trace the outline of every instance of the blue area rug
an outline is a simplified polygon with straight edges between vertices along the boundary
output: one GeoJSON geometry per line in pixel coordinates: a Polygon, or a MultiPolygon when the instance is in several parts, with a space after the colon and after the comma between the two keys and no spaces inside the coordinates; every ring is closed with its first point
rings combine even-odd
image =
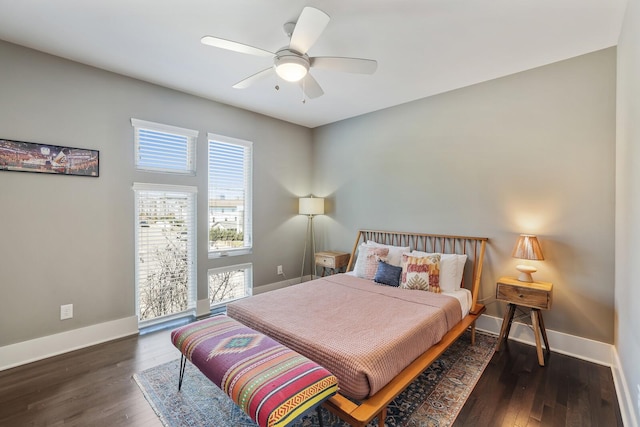
{"type": "MultiPolygon", "coordinates": [[[[452,424],[494,353],[497,336],[476,333],[476,346],[470,346],[470,335],[467,331],[437,360],[388,406],[387,427],[414,427],[421,426],[444,427],[452,424]]],[[[211,426],[256,427],[255,423],[238,408],[230,399],[191,364],[187,364],[182,390],[178,392],[179,359],[135,374],[134,378],[164,425],[168,427],[198,427],[211,426]]],[[[334,415],[322,408],[323,426],[349,427],[334,415]]],[[[313,411],[296,423],[295,427],[318,427],[317,412],[313,411]]],[[[373,427],[378,425],[375,418],[369,425],[373,427]]]]}

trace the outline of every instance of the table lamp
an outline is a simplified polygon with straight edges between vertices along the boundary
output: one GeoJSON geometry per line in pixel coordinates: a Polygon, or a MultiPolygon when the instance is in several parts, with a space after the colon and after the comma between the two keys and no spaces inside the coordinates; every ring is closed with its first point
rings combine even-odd
{"type": "MultiPolygon", "coordinates": [[[[527,234],[521,234],[512,253],[512,257],[527,260],[544,260],[543,254],[540,245],[536,236],[527,234]]],[[[520,273],[517,280],[524,282],[533,282],[532,273],[536,272],[537,268],[527,265],[517,265],[516,268],[520,273]]]]}

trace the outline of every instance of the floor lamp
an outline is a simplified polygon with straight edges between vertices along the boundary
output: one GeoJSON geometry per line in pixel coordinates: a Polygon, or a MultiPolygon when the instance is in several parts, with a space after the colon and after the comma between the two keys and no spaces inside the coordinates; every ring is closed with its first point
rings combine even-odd
{"type": "Polygon", "coordinates": [[[311,257],[310,261],[311,269],[311,279],[313,279],[315,267],[314,268],[315,248],[315,236],[313,226],[313,217],[316,215],[320,215],[324,214],[324,198],[318,198],[311,196],[309,197],[299,198],[299,214],[308,216],[307,232],[306,233],[301,272],[301,283],[304,276],[304,267],[308,241],[311,239],[311,257]]]}

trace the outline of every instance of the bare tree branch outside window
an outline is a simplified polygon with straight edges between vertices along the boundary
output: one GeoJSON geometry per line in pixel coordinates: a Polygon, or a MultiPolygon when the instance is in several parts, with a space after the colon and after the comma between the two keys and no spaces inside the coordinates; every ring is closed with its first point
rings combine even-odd
{"type": "Polygon", "coordinates": [[[227,271],[211,274],[209,274],[209,295],[210,305],[213,305],[232,300],[243,297],[247,295],[244,270],[240,269],[238,270],[227,271]]]}
{"type": "Polygon", "coordinates": [[[165,234],[166,243],[163,247],[159,247],[150,255],[159,267],[148,273],[144,286],[140,290],[140,321],[147,320],[184,311],[188,309],[188,272],[187,251],[184,245],[177,245],[173,237],[165,234]]]}

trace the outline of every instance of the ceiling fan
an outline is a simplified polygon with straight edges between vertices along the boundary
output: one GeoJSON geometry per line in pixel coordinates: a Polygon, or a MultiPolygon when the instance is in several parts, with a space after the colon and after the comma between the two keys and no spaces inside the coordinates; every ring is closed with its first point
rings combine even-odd
{"type": "Polygon", "coordinates": [[[284,23],[284,31],[290,39],[289,45],[273,52],[241,43],[211,36],[205,36],[200,40],[203,44],[237,52],[258,56],[273,58],[274,65],[248,77],[233,85],[234,88],[242,89],[250,86],[256,82],[275,73],[284,80],[291,82],[298,82],[301,86],[304,93],[310,98],[317,98],[324,93],[317,81],[309,72],[310,68],[319,68],[337,71],[364,74],[373,74],[377,67],[377,61],[366,59],[342,57],[308,57],[307,52],[320,36],[331,18],[324,12],[312,7],[304,7],[296,23],[284,23]]]}

